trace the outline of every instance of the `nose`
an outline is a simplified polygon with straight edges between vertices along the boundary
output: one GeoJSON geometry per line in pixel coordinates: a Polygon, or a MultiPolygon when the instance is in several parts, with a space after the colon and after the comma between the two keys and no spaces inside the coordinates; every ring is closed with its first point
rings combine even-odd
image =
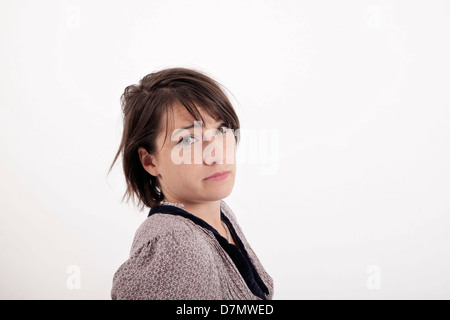
{"type": "Polygon", "coordinates": [[[212,137],[212,138],[205,137],[203,138],[207,140],[207,142],[204,146],[203,155],[203,160],[204,164],[209,165],[213,165],[214,163],[219,164],[223,164],[224,162],[223,156],[224,152],[223,151],[224,145],[223,136],[219,134],[217,134],[212,137]]]}

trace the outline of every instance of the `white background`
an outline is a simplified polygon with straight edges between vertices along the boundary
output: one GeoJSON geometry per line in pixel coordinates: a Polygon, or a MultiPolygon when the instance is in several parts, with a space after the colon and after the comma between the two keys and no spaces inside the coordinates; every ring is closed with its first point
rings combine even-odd
{"type": "Polygon", "coordinates": [[[0,268],[0,299],[109,299],[113,273],[127,257],[135,231],[148,214],[120,201],[125,188],[120,162],[108,177],[107,172],[120,141],[122,128],[119,98],[126,86],[138,82],[145,74],[168,67],[182,66],[202,70],[226,86],[240,118],[243,131],[253,132],[251,144],[247,134],[237,155],[251,155],[239,163],[235,188],[227,199],[258,256],[275,281],[275,299],[413,299],[450,298],[450,5],[448,1],[250,1],[246,0],[202,1],[133,0],[121,1],[2,1],[0,5],[0,268]],[[79,270],[80,288],[70,285],[74,270],[79,270]]]}

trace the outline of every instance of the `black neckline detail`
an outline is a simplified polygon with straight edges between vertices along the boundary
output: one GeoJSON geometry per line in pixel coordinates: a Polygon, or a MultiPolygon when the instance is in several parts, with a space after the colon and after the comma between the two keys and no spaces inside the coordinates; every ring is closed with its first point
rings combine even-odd
{"type": "Polygon", "coordinates": [[[269,291],[256,270],[241,240],[237,234],[233,225],[221,209],[221,219],[226,223],[229,228],[231,235],[235,241],[236,246],[230,243],[222,236],[218,232],[218,231],[201,218],[199,218],[183,209],[172,205],[161,205],[151,208],[148,217],[157,213],[176,215],[182,216],[189,219],[198,225],[212,232],[219,243],[231,258],[249,288],[253,294],[266,301],[266,295],[269,291]]]}

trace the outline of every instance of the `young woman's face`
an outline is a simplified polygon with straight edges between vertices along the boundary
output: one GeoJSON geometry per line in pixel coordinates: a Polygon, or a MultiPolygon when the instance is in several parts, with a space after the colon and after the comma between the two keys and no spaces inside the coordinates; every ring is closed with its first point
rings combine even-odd
{"type": "Polygon", "coordinates": [[[196,122],[182,104],[176,103],[173,107],[173,117],[169,124],[166,138],[166,131],[164,127],[157,139],[157,153],[151,156],[152,165],[144,165],[145,169],[151,174],[158,177],[161,187],[167,201],[188,204],[201,202],[221,200],[230,194],[234,185],[236,170],[235,158],[236,144],[234,131],[221,121],[216,121],[200,108],[198,109],[206,123],[196,122]],[[229,173],[213,179],[208,179],[211,175],[223,172],[229,173]]]}

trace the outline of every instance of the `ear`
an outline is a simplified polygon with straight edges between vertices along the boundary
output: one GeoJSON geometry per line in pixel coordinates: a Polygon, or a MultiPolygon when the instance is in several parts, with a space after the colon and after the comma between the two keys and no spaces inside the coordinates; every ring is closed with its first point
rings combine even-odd
{"type": "Polygon", "coordinates": [[[155,160],[153,156],[149,154],[145,148],[141,146],[138,150],[139,157],[142,165],[145,170],[150,174],[153,176],[157,176],[158,174],[157,168],[154,160],[155,160]]]}

